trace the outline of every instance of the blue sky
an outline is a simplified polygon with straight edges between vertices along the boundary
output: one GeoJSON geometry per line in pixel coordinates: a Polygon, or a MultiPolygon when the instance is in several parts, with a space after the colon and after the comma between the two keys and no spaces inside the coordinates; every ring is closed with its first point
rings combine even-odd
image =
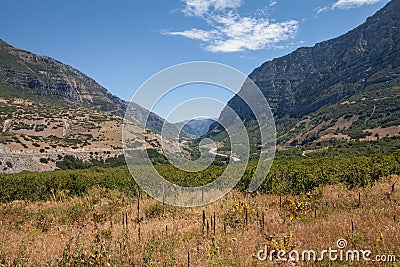
{"type": "MultiPolygon", "coordinates": [[[[301,46],[309,46],[344,33],[360,24],[386,4],[389,0],[233,0],[171,0],[121,1],[41,0],[0,0],[0,38],[19,48],[55,58],[80,70],[123,99],[129,100],[136,89],[151,76],[165,68],[180,63],[191,61],[213,61],[229,65],[247,74],[266,61],[286,54],[301,46]]],[[[193,88],[183,87],[172,95],[166,97],[154,111],[165,117],[179,102],[198,96],[215,98],[226,103],[230,96],[226,91],[208,88],[203,89],[195,85],[193,88]]],[[[210,116],[215,116],[219,113],[217,109],[209,109],[210,116]]],[[[175,120],[186,119],[183,115],[175,120]]]]}

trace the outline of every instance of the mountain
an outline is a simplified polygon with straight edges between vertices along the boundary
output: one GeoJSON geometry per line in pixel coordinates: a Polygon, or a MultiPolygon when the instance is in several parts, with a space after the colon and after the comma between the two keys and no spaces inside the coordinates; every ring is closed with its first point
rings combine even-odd
{"type": "MultiPolygon", "coordinates": [[[[101,161],[118,157],[123,154],[122,147],[122,132],[125,110],[129,108],[132,127],[127,138],[131,140],[132,150],[152,149],[160,153],[168,152],[175,153],[175,151],[161,147],[161,138],[159,134],[165,125],[167,134],[177,132],[176,126],[166,122],[159,116],[134,103],[130,104],[113,95],[109,91],[92,79],[74,68],[49,57],[37,55],[14,47],[0,39],[0,172],[19,172],[23,170],[39,171],[57,169],[57,162],[67,156],[72,156],[85,161],[101,161]]],[[[167,142],[174,143],[174,139],[167,142]]]]}
{"type": "Polygon", "coordinates": [[[206,118],[208,119],[195,119],[187,121],[176,123],[177,128],[182,128],[183,131],[188,134],[196,138],[201,136],[207,133],[209,129],[209,127],[217,120],[206,118]]]}
{"type": "MultiPolygon", "coordinates": [[[[400,17],[398,16],[400,8],[400,0],[393,0],[374,15],[370,17],[361,25],[345,34],[333,39],[319,43],[312,47],[302,47],[285,56],[266,62],[252,72],[249,76],[258,86],[268,101],[273,112],[277,128],[278,138],[277,142],[280,147],[302,145],[314,145],[332,141],[376,140],[383,137],[392,137],[400,135],[400,17]]],[[[245,103],[236,95],[226,104],[238,113],[252,132],[254,124],[254,116],[245,103]]],[[[225,139],[223,130],[215,123],[206,136],[211,136],[215,138],[225,139]]],[[[223,120],[227,113],[226,107],[221,114],[219,120],[223,120]]]]}
{"type": "Polygon", "coordinates": [[[90,78],[79,71],[54,59],[45,56],[41,56],[13,47],[0,39],[0,96],[5,97],[17,96],[26,99],[46,99],[47,102],[51,101],[63,106],[74,107],[78,106],[111,113],[119,115],[123,115],[126,107],[126,102],[111,94],[103,87],[90,78]]]}
{"type": "MultiPolygon", "coordinates": [[[[81,107],[104,112],[122,117],[124,116],[128,103],[112,94],[105,88],[92,79],[81,72],[50,57],[37,55],[14,47],[0,39],[0,96],[7,99],[14,97],[38,101],[43,101],[64,107],[81,107]]],[[[132,114],[135,120],[143,125],[145,124],[145,115],[149,113],[142,107],[134,103],[130,105],[130,114],[132,114]]],[[[151,112],[148,119],[148,127],[157,132],[161,132],[161,129],[165,122],[164,119],[151,112]]],[[[177,131],[172,124],[167,123],[166,126],[173,131],[177,131]]]]}

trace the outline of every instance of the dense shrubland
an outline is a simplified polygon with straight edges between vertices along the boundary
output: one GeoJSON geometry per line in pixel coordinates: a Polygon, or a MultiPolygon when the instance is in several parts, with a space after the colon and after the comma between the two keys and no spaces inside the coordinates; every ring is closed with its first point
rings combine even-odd
{"type": "MultiPolygon", "coordinates": [[[[400,153],[368,157],[336,158],[319,158],[287,159],[275,160],[264,182],[258,190],[261,192],[270,194],[277,193],[288,193],[297,194],[311,190],[321,185],[334,184],[340,183],[348,187],[365,186],[372,183],[380,178],[393,174],[400,174],[400,153]]],[[[17,200],[47,200],[55,198],[60,191],[74,197],[84,195],[93,187],[99,187],[118,190],[129,195],[137,194],[138,188],[127,167],[123,166],[114,168],[93,167],[79,170],[62,170],[39,173],[25,172],[0,176],[0,202],[6,202],[17,200]]],[[[208,183],[216,178],[225,170],[225,166],[218,166],[212,165],[203,171],[195,174],[182,171],[170,165],[156,165],[155,167],[162,176],[178,184],[188,186],[196,186],[208,183]]],[[[247,167],[246,172],[235,188],[241,191],[246,190],[256,166],[256,162],[250,162],[247,167]]]]}

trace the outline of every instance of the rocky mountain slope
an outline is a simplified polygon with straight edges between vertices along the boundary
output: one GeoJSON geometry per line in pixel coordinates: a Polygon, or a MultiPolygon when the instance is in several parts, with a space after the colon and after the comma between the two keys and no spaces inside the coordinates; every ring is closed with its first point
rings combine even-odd
{"type": "Polygon", "coordinates": [[[209,127],[217,120],[205,118],[207,119],[195,119],[187,121],[180,122],[175,124],[177,128],[182,128],[182,129],[185,133],[197,138],[207,133],[209,129],[209,127]]]}
{"type": "Polygon", "coordinates": [[[112,95],[103,87],[90,78],[79,71],[54,59],[45,56],[41,56],[13,47],[0,39],[0,96],[5,97],[17,96],[29,99],[41,99],[45,98],[48,102],[52,101],[63,106],[74,107],[78,106],[111,113],[119,115],[123,115],[126,107],[126,102],[112,95]]]}
{"type": "MultiPolygon", "coordinates": [[[[36,55],[32,53],[18,49],[0,40],[0,172],[12,173],[24,170],[39,171],[56,169],[56,162],[67,155],[73,156],[86,161],[95,160],[104,160],[122,155],[122,125],[127,103],[109,92],[109,91],[81,72],[52,58],[36,55]]],[[[134,103],[129,106],[133,126],[129,137],[133,150],[152,149],[160,153],[168,152],[175,153],[175,151],[162,151],[159,133],[164,124],[169,132],[177,132],[176,125],[167,123],[160,117],[154,113],[150,113],[146,129],[140,125],[145,125],[147,110],[134,103]]],[[[164,139],[167,143],[175,141],[164,139]]]]}
{"type": "MultiPolygon", "coordinates": [[[[92,110],[105,112],[123,117],[127,107],[127,102],[112,94],[105,88],[92,79],[81,72],[50,57],[37,55],[14,47],[0,39],[0,97],[7,99],[15,97],[37,101],[43,101],[64,107],[82,107],[92,110]]],[[[148,121],[148,127],[160,133],[162,127],[165,123],[164,119],[151,112],[148,121]]],[[[130,107],[130,113],[134,115],[134,119],[144,125],[146,111],[140,106],[133,103],[130,107]]],[[[173,132],[177,129],[171,124],[167,123],[166,127],[170,128],[173,132]]]]}
{"type": "MultiPolygon", "coordinates": [[[[278,145],[283,146],[305,145],[318,144],[331,140],[341,141],[360,140],[376,140],[383,137],[392,137],[400,135],[400,17],[398,16],[400,8],[400,0],[393,0],[358,27],[343,35],[333,39],[319,43],[312,47],[303,47],[283,57],[266,62],[252,72],[249,76],[259,87],[268,101],[274,114],[278,132],[278,145]]],[[[243,118],[253,132],[254,118],[251,111],[239,97],[235,96],[227,104],[243,118]]],[[[223,139],[223,131],[215,124],[207,135],[223,139]]],[[[222,111],[220,119],[224,118],[226,112],[222,111]]]]}
{"type": "MultiPolygon", "coordinates": [[[[71,156],[87,162],[115,159],[123,154],[122,145],[122,138],[123,120],[120,116],[81,107],[62,107],[20,98],[0,99],[0,172],[9,173],[19,172],[25,170],[36,171],[53,170],[57,168],[56,163],[67,156],[71,156]]],[[[125,136],[129,141],[131,150],[140,150],[151,149],[164,154],[161,144],[161,136],[150,129],[146,129],[131,121],[130,133],[125,136]]],[[[167,151],[173,153],[176,151],[167,151]]]]}

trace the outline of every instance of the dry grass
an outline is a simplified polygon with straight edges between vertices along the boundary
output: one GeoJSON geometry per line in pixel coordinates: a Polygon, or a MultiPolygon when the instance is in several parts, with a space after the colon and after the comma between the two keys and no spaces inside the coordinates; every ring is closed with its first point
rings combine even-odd
{"type": "MultiPolygon", "coordinates": [[[[222,199],[206,207],[188,209],[165,206],[145,196],[140,199],[140,210],[138,214],[137,199],[129,198],[116,191],[106,191],[102,189],[94,189],[84,198],[70,198],[61,193],[55,196],[55,201],[29,203],[20,201],[0,205],[0,265],[43,266],[49,265],[66,266],[128,266],[187,266],[188,252],[190,256],[190,266],[268,266],[272,263],[258,261],[255,253],[267,243],[271,248],[294,249],[300,250],[313,249],[320,251],[329,247],[335,248],[338,238],[346,238],[351,249],[370,249],[374,254],[394,254],[400,259],[400,177],[394,176],[385,179],[367,188],[349,190],[339,185],[320,188],[308,195],[302,196],[246,194],[238,192],[231,192],[222,199]],[[393,193],[387,194],[394,182],[398,182],[393,193]],[[203,227],[203,210],[206,219],[203,227]]],[[[312,263],[308,266],[331,266],[328,262],[312,263]]],[[[361,262],[348,265],[369,266],[374,264],[361,262]]],[[[334,266],[341,266],[345,263],[339,263],[334,266]]],[[[385,266],[397,266],[392,263],[385,266]]],[[[307,264],[303,261],[298,266],[307,264]]],[[[275,261],[274,265],[281,265],[275,261]]]]}

